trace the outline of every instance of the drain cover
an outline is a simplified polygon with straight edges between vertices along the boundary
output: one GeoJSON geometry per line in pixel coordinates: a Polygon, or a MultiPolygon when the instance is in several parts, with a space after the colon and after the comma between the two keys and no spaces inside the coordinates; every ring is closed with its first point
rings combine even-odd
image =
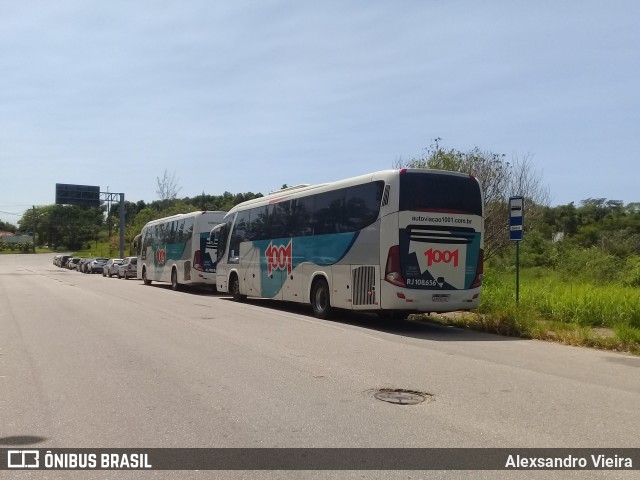
{"type": "Polygon", "coordinates": [[[415,405],[423,402],[432,395],[429,394],[410,390],[400,389],[381,389],[374,394],[375,399],[387,402],[402,405],[415,405]]]}

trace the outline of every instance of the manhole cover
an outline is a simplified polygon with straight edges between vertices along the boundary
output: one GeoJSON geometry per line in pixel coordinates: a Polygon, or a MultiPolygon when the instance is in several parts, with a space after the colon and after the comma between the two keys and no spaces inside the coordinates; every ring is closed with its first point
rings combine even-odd
{"type": "Polygon", "coordinates": [[[432,396],[426,393],[402,389],[381,389],[374,394],[375,399],[387,402],[402,405],[415,405],[423,402],[432,396]]]}

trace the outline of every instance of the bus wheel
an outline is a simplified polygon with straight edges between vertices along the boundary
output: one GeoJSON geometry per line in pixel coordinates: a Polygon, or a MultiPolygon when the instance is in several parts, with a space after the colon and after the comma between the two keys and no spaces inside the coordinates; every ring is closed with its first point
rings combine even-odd
{"type": "Polygon", "coordinates": [[[233,274],[230,279],[230,285],[229,291],[232,295],[234,301],[238,302],[242,302],[246,299],[246,295],[240,294],[239,280],[236,274],[233,274]]]}
{"type": "Polygon", "coordinates": [[[311,304],[315,317],[322,319],[328,319],[331,313],[330,298],[330,293],[328,285],[325,279],[318,279],[313,286],[311,296],[311,304]]]}
{"type": "Polygon", "coordinates": [[[147,278],[147,272],[145,267],[143,270],[142,278],[143,276],[143,281],[145,285],[151,285],[152,281],[147,278]]]}
{"type": "Polygon", "coordinates": [[[171,279],[171,286],[172,290],[176,291],[179,290],[180,284],[179,286],[177,275],[177,270],[175,269],[172,270],[171,279]]]}

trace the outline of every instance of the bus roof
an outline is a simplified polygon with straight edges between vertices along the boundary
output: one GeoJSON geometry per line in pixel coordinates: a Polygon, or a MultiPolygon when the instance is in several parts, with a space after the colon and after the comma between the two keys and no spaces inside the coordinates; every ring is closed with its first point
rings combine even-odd
{"type": "Polygon", "coordinates": [[[344,179],[336,181],[312,185],[305,184],[274,191],[265,196],[246,201],[234,206],[227,214],[228,215],[237,211],[287,200],[302,197],[316,193],[320,193],[331,190],[370,182],[376,180],[386,180],[398,175],[406,172],[417,173],[426,173],[470,177],[468,173],[421,168],[403,168],[401,169],[392,169],[374,172],[344,179]]]}
{"type": "Polygon", "coordinates": [[[154,225],[159,224],[170,222],[178,220],[212,214],[220,214],[220,218],[222,218],[228,213],[225,211],[196,211],[182,214],[178,214],[174,215],[153,220],[145,224],[143,228],[154,225]]]}

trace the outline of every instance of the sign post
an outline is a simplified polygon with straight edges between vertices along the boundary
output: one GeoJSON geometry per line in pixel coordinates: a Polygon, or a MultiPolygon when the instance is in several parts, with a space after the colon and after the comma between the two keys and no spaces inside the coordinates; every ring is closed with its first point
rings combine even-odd
{"type": "Polygon", "coordinates": [[[104,201],[114,201],[119,195],[120,233],[120,245],[119,254],[121,258],[124,258],[124,241],[125,219],[125,197],[124,193],[120,193],[100,192],[100,186],[93,186],[56,183],[56,204],[81,205],[79,206],[99,207],[101,200],[100,195],[105,195],[104,201]]]}
{"type": "Polygon", "coordinates": [[[520,196],[509,197],[509,240],[516,242],[516,303],[519,303],[519,250],[520,242],[523,238],[524,218],[524,197],[520,196]]]}

